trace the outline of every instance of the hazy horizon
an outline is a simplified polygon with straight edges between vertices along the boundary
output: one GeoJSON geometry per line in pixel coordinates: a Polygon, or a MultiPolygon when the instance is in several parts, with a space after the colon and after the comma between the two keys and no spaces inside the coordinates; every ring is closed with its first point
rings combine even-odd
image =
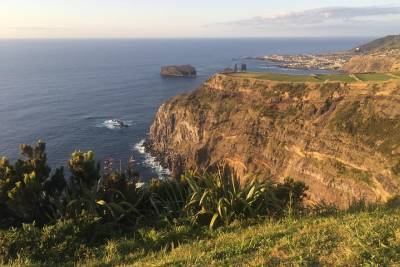
{"type": "Polygon", "coordinates": [[[157,0],[152,1],[134,0],[71,0],[67,2],[59,0],[42,0],[39,5],[35,0],[2,0],[0,12],[0,39],[104,39],[213,38],[282,38],[295,37],[299,38],[354,37],[372,37],[399,33],[400,21],[400,4],[394,4],[393,0],[376,2],[369,0],[329,0],[316,2],[309,0],[302,0],[296,1],[282,0],[275,3],[259,0],[249,0],[245,2],[234,2],[226,0],[215,2],[208,0],[193,2],[178,0],[167,1],[157,0]]]}

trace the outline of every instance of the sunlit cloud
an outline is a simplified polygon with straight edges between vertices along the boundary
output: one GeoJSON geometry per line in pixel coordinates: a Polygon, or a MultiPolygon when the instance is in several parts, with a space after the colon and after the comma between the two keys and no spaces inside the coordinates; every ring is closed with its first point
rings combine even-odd
{"type": "Polygon", "coordinates": [[[350,27],[352,23],[364,20],[373,21],[378,23],[382,21],[382,18],[400,15],[400,6],[370,6],[366,7],[331,7],[292,12],[281,13],[265,16],[261,16],[248,19],[227,22],[217,23],[215,25],[225,26],[258,27],[264,27],[269,28],[278,26],[281,27],[285,26],[288,27],[302,27],[338,24],[349,24],[350,27]]]}
{"type": "Polygon", "coordinates": [[[13,27],[9,29],[20,31],[53,31],[64,30],[67,28],[57,27],[13,27]]]}

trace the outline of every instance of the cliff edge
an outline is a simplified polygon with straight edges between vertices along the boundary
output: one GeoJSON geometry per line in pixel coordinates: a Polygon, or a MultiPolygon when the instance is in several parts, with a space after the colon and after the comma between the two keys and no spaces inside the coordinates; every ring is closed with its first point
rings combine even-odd
{"type": "Polygon", "coordinates": [[[217,74],[204,83],[202,87],[191,93],[176,96],[161,106],[151,127],[147,145],[150,151],[177,175],[188,169],[208,169],[224,160],[243,180],[246,173],[253,173],[264,179],[272,178],[276,180],[281,180],[288,176],[304,181],[310,188],[310,201],[333,203],[341,207],[347,207],[351,201],[364,199],[369,202],[383,201],[400,192],[400,85],[398,79],[382,82],[279,82],[217,74]]]}

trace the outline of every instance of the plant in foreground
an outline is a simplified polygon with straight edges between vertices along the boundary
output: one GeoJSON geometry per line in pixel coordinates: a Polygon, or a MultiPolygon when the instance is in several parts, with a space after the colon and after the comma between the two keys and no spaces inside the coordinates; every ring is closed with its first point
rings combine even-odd
{"type": "Polygon", "coordinates": [[[303,183],[299,182],[295,182],[291,179],[286,179],[285,183],[276,185],[270,181],[259,182],[256,177],[247,177],[241,185],[239,179],[225,168],[213,173],[207,173],[199,174],[196,172],[187,172],[182,178],[188,182],[190,189],[190,196],[188,202],[185,207],[187,214],[191,219],[193,223],[208,224],[211,229],[220,224],[229,225],[232,221],[259,216],[272,216],[281,215],[286,207],[290,204],[290,208],[296,210],[300,208],[307,189],[303,183]]]}

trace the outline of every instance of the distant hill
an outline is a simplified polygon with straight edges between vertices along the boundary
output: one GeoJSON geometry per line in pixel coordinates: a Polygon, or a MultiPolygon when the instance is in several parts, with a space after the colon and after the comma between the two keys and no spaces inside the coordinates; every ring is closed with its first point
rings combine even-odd
{"type": "Polygon", "coordinates": [[[390,35],[373,41],[353,49],[349,51],[351,56],[349,60],[343,65],[343,70],[350,73],[379,72],[396,72],[400,71],[400,35],[390,35]]]}
{"type": "Polygon", "coordinates": [[[391,35],[373,41],[366,44],[358,47],[351,50],[351,52],[363,54],[368,54],[387,51],[388,50],[396,49],[400,49],[400,35],[391,35]]]}

